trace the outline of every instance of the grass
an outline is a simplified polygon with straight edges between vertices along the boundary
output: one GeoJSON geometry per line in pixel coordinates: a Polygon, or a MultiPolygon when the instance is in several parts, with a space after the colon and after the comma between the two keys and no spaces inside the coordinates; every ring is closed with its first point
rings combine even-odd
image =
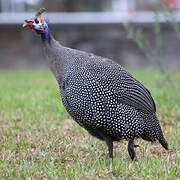
{"type": "Polygon", "coordinates": [[[162,82],[160,73],[154,69],[143,69],[131,70],[132,74],[144,84],[151,92],[156,102],[158,115],[164,134],[169,144],[170,149],[168,152],[163,149],[160,144],[152,144],[139,139],[135,142],[141,146],[136,149],[138,159],[137,163],[131,162],[127,152],[127,142],[123,141],[114,144],[114,160],[112,164],[112,169],[109,168],[110,164],[107,154],[107,148],[104,142],[98,140],[92,137],[72,120],[64,108],[61,102],[57,84],[51,73],[45,69],[40,70],[0,70],[0,175],[1,179],[179,179],[180,177],[180,82],[180,69],[167,70],[173,80],[171,83],[162,82]]]}

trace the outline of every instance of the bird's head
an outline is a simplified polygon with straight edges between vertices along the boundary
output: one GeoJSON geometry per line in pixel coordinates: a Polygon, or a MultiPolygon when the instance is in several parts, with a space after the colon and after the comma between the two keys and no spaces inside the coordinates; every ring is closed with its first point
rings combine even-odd
{"type": "Polygon", "coordinates": [[[43,18],[42,16],[41,18],[41,14],[47,10],[45,8],[41,8],[36,14],[34,18],[30,19],[31,20],[26,19],[24,25],[23,23],[23,27],[30,27],[32,30],[33,31],[35,30],[37,34],[44,34],[44,37],[47,38],[48,38],[49,34],[49,31],[48,26],[44,19],[43,18]]]}

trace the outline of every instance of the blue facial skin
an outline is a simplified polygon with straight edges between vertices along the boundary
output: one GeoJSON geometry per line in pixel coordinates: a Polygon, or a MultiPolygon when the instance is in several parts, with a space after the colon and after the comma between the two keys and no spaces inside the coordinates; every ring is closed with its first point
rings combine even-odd
{"type": "Polygon", "coordinates": [[[37,34],[43,34],[45,39],[48,39],[49,37],[49,32],[47,23],[44,21],[43,20],[42,24],[39,18],[35,18],[37,19],[34,19],[33,25],[34,25],[33,29],[35,30],[37,34]],[[43,32],[41,29],[42,27],[44,30],[43,32]]]}

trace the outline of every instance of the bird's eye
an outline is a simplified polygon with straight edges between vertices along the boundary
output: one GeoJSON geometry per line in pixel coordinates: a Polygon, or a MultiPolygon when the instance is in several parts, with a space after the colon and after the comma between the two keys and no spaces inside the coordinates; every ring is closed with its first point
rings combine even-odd
{"type": "Polygon", "coordinates": [[[37,19],[35,19],[35,23],[38,24],[39,22],[39,20],[37,19]]]}

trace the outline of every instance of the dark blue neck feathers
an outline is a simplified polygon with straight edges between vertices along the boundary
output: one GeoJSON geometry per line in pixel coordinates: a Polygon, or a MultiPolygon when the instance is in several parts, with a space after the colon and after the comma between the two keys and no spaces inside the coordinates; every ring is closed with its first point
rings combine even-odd
{"type": "Polygon", "coordinates": [[[41,32],[41,37],[43,41],[48,40],[50,40],[50,32],[48,28],[48,27],[49,26],[45,27],[44,31],[45,30],[42,34],[41,32]]]}

